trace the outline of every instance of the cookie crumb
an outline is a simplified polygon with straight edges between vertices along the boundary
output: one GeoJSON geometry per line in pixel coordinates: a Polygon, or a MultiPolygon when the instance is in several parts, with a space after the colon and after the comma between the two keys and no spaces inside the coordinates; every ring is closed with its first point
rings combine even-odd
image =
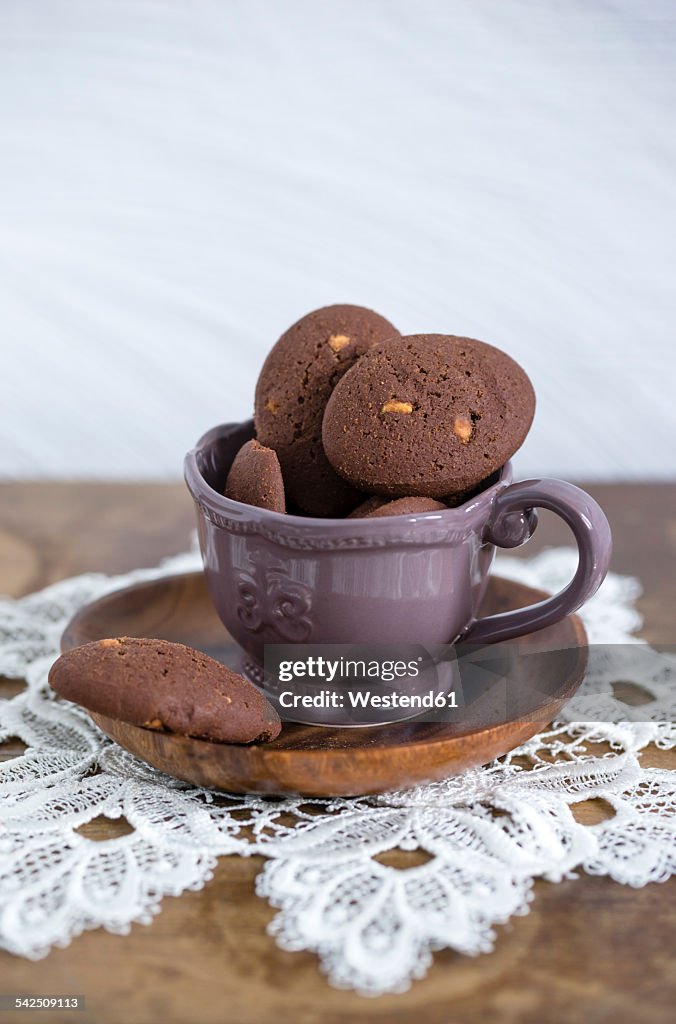
{"type": "Polygon", "coordinates": [[[143,723],[143,727],[157,731],[164,731],[164,725],[162,721],[158,718],[153,719],[143,723]]]}
{"type": "Polygon", "coordinates": [[[337,334],[329,336],[328,344],[334,353],[337,353],[347,346],[351,340],[349,336],[342,334],[337,334]]]}
{"type": "Polygon", "coordinates": [[[101,647],[106,647],[121,646],[121,640],[117,638],[106,638],[99,641],[101,647]]]}
{"type": "Polygon", "coordinates": [[[413,411],[413,406],[410,402],[391,399],[384,403],[381,408],[381,414],[390,413],[394,413],[411,414],[413,411]]]}
{"type": "Polygon", "coordinates": [[[470,440],[473,432],[473,424],[469,418],[458,416],[454,419],[452,428],[453,432],[463,444],[467,444],[470,440]]]}
{"type": "Polygon", "coordinates": [[[274,415],[277,413],[278,407],[276,403],[272,399],[268,399],[265,405],[265,409],[274,415]]]}

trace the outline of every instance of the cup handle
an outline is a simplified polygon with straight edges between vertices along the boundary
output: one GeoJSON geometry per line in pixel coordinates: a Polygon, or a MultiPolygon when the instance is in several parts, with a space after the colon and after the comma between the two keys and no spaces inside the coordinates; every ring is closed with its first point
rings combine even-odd
{"type": "Polygon", "coordinates": [[[502,547],[514,547],[521,539],[533,508],[547,509],[559,515],[570,527],[577,543],[579,556],[578,567],[570,583],[557,594],[541,602],[519,609],[496,614],[478,620],[469,627],[462,641],[479,644],[502,641],[536,631],[559,621],[576,610],[594,594],[607,574],[612,550],[611,532],[607,519],[599,505],[583,490],[567,482],[551,479],[534,479],[510,484],[496,496],[489,521],[484,532],[484,541],[502,547]]]}

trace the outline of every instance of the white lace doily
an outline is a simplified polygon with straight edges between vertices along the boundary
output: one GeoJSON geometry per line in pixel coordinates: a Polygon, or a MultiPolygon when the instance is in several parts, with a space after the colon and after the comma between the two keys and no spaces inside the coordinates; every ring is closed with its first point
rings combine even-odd
{"type": "MultiPolygon", "coordinates": [[[[172,780],[125,753],[105,737],[79,708],[56,699],[45,683],[67,620],[85,603],[132,582],[200,566],[196,552],[167,561],[160,568],[111,577],[90,574],[67,580],[19,600],[0,600],[0,674],[27,680],[20,694],[0,703],[0,740],[18,736],[27,746],[25,753],[0,764],[0,945],[18,955],[38,959],[89,927],[125,934],[133,921],[150,922],[164,895],[204,886],[219,856],[261,854],[267,858],[256,891],[280,911],[270,929],[284,949],[315,951],[332,983],[370,994],[401,991],[427,971],[433,950],[447,947],[468,954],[491,951],[494,925],[527,911],[535,876],[558,882],[580,868],[634,886],[667,879],[676,861],[676,771],[642,767],[638,756],[647,745],[674,746],[673,697],[676,661],[643,645],[633,670],[625,654],[641,621],[632,604],[641,590],[636,580],[611,575],[582,613],[592,643],[623,644],[622,680],[640,684],[651,700],[636,710],[615,699],[612,686],[620,670],[608,648],[594,669],[594,686],[580,700],[602,700],[607,722],[559,723],[499,761],[442,782],[375,797],[324,801],[325,813],[317,813],[318,800],[223,797],[172,780]],[[86,839],[75,829],[99,815],[127,819],[134,831],[103,842],[86,839]],[[600,796],[615,810],[614,816],[590,827],[575,821],[572,804],[600,796]],[[374,858],[394,848],[425,851],[428,861],[403,871],[374,858]],[[603,757],[587,747],[603,742],[603,757]]],[[[557,590],[573,573],[576,555],[560,548],[527,561],[500,557],[499,573],[544,590],[557,590]]]]}

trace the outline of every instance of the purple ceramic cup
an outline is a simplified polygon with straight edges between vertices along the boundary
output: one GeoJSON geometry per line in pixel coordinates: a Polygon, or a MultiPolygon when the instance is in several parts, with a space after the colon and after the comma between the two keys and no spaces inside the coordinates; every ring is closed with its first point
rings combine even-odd
{"type": "Polygon", "coordinates": [[[264,645],[293,643],[398,644],[440,645],[460,639],[482,644],[521,636],[561,620],[592,597],[607,573],[611,551],[609,522],[596,502],[582,490],[562,480],[537,479],[513,483],[510,463],[505,466],[496,482],[458,508],[419,514],[369,519],[321,519],[279,514],[240,503],[222,496],[228,471],[238,449],[253,436],[253,423],[221,425],[206,433],[185,459],[185,480],[196,504],[199,536],[207,582],[215,607],[228,630],[259,668],[263,665],[264,645]],[[579,564],[571,581],[558,595],[521,609],[477,619],[496,547],[515,547],[530,537],[533,508],[549,509],[562,517],[572,530],[579,550],[579,564]]]}

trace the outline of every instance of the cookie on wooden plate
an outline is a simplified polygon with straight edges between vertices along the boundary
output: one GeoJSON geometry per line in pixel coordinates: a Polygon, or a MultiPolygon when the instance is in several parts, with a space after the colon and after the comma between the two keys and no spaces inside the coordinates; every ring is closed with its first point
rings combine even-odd
{"type": "Polygon", "coordinates": [[[245,679],[205,654],[181,644],[159,639],[118,637],[92,642],[65,652],[52,666],[49,673],[49,684],[61,696],[105,716],[143,727],[223,743],[243,744],[273,740],[282,728],[277,713],[259,691],[245,679]]]}

